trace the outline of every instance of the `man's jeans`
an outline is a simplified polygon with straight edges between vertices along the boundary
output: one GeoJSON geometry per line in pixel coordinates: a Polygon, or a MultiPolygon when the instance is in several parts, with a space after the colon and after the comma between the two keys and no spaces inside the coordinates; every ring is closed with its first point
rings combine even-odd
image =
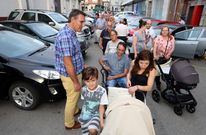
{"type": "Polygon", "coordinates": [[[120,78],[112,80],[108,80],[107,82],[107,86],[110,87],[121,87],[125,88],[128,86],[126,85],[127,83],[126,77],[121,77],[123,78],[120,78]]]}

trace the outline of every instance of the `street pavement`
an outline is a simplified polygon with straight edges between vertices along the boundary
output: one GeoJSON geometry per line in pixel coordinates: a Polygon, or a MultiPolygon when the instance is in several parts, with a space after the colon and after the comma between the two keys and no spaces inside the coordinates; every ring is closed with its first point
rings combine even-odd
{"type": "MultiPolygon", "coordinates": [[[[15,107],[12,103],[7,100],[0,100],[0,135],[81,135],[81,129],[73,130],[65,130],[64,125],[64,113],[65,99],[62,100],[51,103],[44,103],[40,105],[37,109],[31,111],[27,111],[21,110],[15,107]]],[[[200,82],[196,88],[192,92],[198,103],[196,110],[193,114],[189,113],[184,109],[182,116],[177,116],[173,111],[173,106],[168,104],[166,101],[162,100],[158,103],[154,102],[151,97],[151,91],[147,96],[147,104],[151,111],[153,116],[156,120],[156,124],[154,125],[156,133],[156,135],[205,135],[206,131],[205,125],[206,121],[206,110],[205,112],[206,104],[206,99],[205,101],[206,93],[206,60],[192,60],[192,62],[198,72],[200,76],[200,82]]],[[[93,41],[90,41],[90,47],[88,50],[86,58],[86,64],[100,68],[98,63],[98,59],[102,56],[102,53],[97,45],[93,44],[93,41]]],[[[101,83],[101,74],[99,82],[101,83]]],[[[81,101],[79,104],[81,105],[81,101]]]]}

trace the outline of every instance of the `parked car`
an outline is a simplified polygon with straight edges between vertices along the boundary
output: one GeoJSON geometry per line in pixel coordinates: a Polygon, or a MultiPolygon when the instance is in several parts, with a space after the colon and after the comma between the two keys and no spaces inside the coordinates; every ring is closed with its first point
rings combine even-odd
{"type": "Polygon", "coordinates": [[[124,12],[119,12],[114,15],[115,21],[116,22],[118,23],[119,21],[125,18],[127,18],[133,16],[135,17],[136,15],[134,12],[130,11],[122,11],[124,12]]]}
{"type": "MultiPolygon", "coordinates": [[[[8,20],[4,21],[0,21],[0,24],[2,24],[8,27],[16,29],[31,35],[38,39],[43,40],[41,41],[48,42],[54,44],[56,36],[58,32],[57,30],[50,26],[45,23],[41,22],[31,21],[18,20],[20,21],[12,20],[8,20]]],[[[88,37],[78,37],[78,39],[80,42],[82,53],[83,54],[85,55],[87,50],[89,46],[88,45],[87,40],[84,40],[88,37]]]]}
{"type": "Polygon", "coordinates": [[[61,98],[65,96],[65,90],[64,90],[61,82],[59,73],[55,70],[54,65],[55,59],[54,52],[54,48],[51,46],[47,46],[42,42],[34,38],[24,35],[4,26],[0,26],[0,82],[1,96],[9,96],[9,99],[18,107],[25,110],[29,110],[33,109],[37,107],[41,101],[52,101],[61,98]]]}
{"type": "Polygon", "coordinates": [[[206,28],[204,27],[193,27],[195,28],[185,30],[183,31],[177,32],[175,35],[175,41],[176,39],[175,46],[175,50],[173,54],[173,56],[187,58],[191,58],[191,59],[195,57],[196,56],[200,57],[204,55],[206,50],[206,28]]]}
{"type": "MultiPolygon", "coordinates": [[[[51,11],[46,10],[32,9],[28,10],[24,9],[17,9],[13,11],[9,14],[8,20],[19,20],[36,21],[43,22],[48,24],[58,30],[59,30],[65,26],[68,22],[68,18],[59,13],[51,11]]],[[[84,26],[81,32],[77,32],[77,37],[86,37],[86,39],[90,39],[91,38],[91,34],[88,27],[86,26],[84,26]]]]}

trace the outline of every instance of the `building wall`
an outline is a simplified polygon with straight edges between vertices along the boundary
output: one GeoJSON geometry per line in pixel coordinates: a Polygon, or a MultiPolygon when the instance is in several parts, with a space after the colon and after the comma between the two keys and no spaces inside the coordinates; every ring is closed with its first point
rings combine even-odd
{"type": "Polygon", "coordinates": [[[167,18],[168,12],[170,1],[171,0],[153,0],[152,7],[152,17],[157,18],[155,19],[159,19],[166,20],[167,18]]]}
{"type": "Polygon", "coordinates": [[[12,10],[17,9],[26,9],[26,0],[7,0],[5,1],[1,1],[0,8],[0,17],[7,17],[12,10]]]}
{"type": "Polygon", "coordinates": [[[198,0],[196,1],[191,1],[187,10],[187,14],[189,11],[189,7],[197,5],[203,5],[204,6],[203,9],[201,19],[199,25],[202,26],[206,26],[206,0],[198,0]]]}

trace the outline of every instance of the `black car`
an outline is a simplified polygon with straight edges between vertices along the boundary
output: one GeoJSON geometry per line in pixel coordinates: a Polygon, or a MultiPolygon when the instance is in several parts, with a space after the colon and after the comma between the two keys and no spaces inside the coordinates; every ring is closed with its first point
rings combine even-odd
{"type": "Polygon", "coordinates": [[[46,45],[42,42],[34,38],[24,35],[5,27],[0,25],[0,91],[0,96],[9,96],[10,100],[18,107],[22,109],[29,110],[34,109],[40,102],[45,100],[52,101],[61,98],[65,96],[65,92],[61,82],[59,73],[55,70],[54,65],[55,61],[54,48],[51,46],[46,45]]]}
{"type": "MultiPolygon", "coordinates": [[[[41,41],[46,42],[54,44],[56,36],[58,32],[57,30],[50,26],[45,23],[41,22],[32,21],[16,20],[8,20],[4,21],[0,21],[0,24],[2,24],[8,27],[16,29],[31,35],[38,39],[43,40],[41,41]]],[[[80,42],[82,53],[85,54],[87,49],[88,49],[88,45],[86,40],[82,37],[78,37],[79,42],[80,42]]]]}

